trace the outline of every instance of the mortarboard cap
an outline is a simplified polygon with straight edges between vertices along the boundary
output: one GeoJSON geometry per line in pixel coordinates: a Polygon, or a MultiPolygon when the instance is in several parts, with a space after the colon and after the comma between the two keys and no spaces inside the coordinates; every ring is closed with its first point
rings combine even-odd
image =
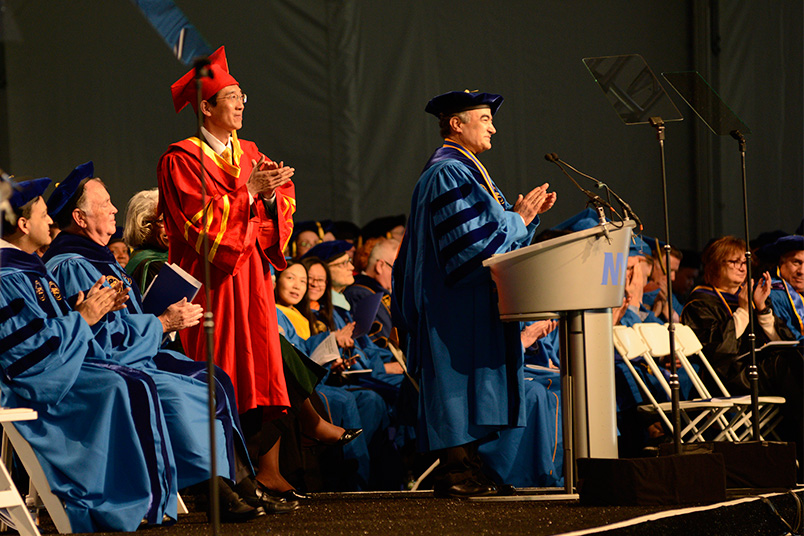
{"type": "Polygon", "coordinates": [[[16,180],[10,179],[12,190],[12,194],[9,200],[10,204],[15,210],[21,208],[28,203],[42,195],[42,194],[52,182],[50,178],[44,177],[17,182],[16,180]]]}
{"type": "Polygon", "coordinates": [[[474,92],[467,90],[461,91],[454,91],[439,95],[431,99],[426,106],[425,111],[437,117],[447,116],[464,111],[484,107],[489,107],[493,117],[503,101],[503,97],[497,94],[474,92]]]}
{"type": "Polygon", "coordinates": [[[575,232],[593,228],[599,224],[597,214],[595,210],[591,208],[586,208],[577,214],[553,227],[551,230],[556,231],[561,231],[566,230],[575,232]]]}
{"type": "Polygon", "coordinates": [[[315,246],[305,253],[302,258],[316,257],[327,263],[340,257],[353,248],[353,244],[343,240],[331,241],[323,242],[315,246]]]}
{"type": "Polygon", "coordinates": [[[629,249],[629,257],[636,256],[651,256],[651,249],[649,245],[645,242],[641,236],[633,234],[629,249]]]}
{"type": "Polygon", "coordinates": [[[798,235],[788,235],[777,239],[775,242],[765,245],[757,252],[761,258],[769,262],[777,262],[781,256],[789,252],[804,250],[804,236],[798,235]]]}
{"type": "MultiPolygon", "coordinates": [[[[229,73],[228,64],[225,53],[224,46],[222,46],[209,56],[210,63],[209,67],[210,77],[201,77],[201,86],[202,100],[207,100],[223,88],[232,85],[240,85],[229,73]]],[[[191,70],[170,86],[174,105],[177,114],[189,103],[197,113],[197,102],[195,68],[191,70]]]]}
{"type": "Polygon", "coordinates": [[[380,217],[371,221],[364,226],[361,231],[361,235],[364,241],[369,239],[378,237],[387,238],[388,233],[396,227],[401,226],[405,226],[406,220],[406,216],[403,214],[400,215],[380,217]]]}
{"type": "Polygon", "coordinates": [[[94,164],[91,160],[76,167],[64,180],[57,184],[55,189],[50,195],[47,201],[48,214],[54,219],[75,195],[82,180],[93,177],[94,175],[94,164]]]}

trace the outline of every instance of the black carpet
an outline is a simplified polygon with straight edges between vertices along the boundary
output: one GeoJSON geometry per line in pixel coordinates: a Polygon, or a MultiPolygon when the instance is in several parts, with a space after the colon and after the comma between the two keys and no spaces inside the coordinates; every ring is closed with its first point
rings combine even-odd
{"type": "MultiPolygon", "coordinates": [[[[466,536],[475,534],[548,536],[598,528],[589,533],[622,536],[704,535],[757,536],[780,536],[788,531],[782,519],[793,526],[804,490],[795,491],[798,500],[790,493],[775,494],[764,501],[754,497],[739,504],[728,503],[702,511],[687,513],[677,512],[681,507],[649,507],[641,506],[595,507],[582,506],[576,501],[553,501],[501,502],[495,499],[461,500],[433,498],[429,492],[319,494],[297,511],[289,514],[266,516],[245,524],[222,524],[220,534],[229,536],[274,535],[447,535],[466,536]],[[628,526],[606,530],[606,526],[644,516],[663,513],[671,516],[628,526]]],[[[149,536],[199,536],[212,534],[205,513],[194,512],[191,498],[187,501],[192,513],[180,517],[179,522],[171,527],[148,528],[138,531],[149,536]]],[[[44,513],[41,520],[41,534],[56,534],[55,528],[44,513]]]]}

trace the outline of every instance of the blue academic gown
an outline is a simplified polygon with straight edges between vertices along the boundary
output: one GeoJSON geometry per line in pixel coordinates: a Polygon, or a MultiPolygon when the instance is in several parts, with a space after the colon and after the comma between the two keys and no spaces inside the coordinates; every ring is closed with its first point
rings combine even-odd
{"type": "MultiPolygon", "coordinates": [[[[106,319],[93,327],[94,337],[91,342],[89,355],[99,359],[107,359],[147,373],[157,385],[160,401],[167,423],[177,467],[179,489],[210,479],[210,453],[206,364],[193,361],[179,353],[159,347],[164,335],[161,323],[155,315],[143,313],[141,297],[139,289],[105,246],[101,246],[84,237],[63,232],[55,238],[43,259],[70,300],[80,291],[86,292],[101,276],[107,276],[107,283],[117,280],[130,289],[127,307],[120,311],[108,313],[106,319]]],[[[218,475],[236,481],[234,446],[245,455],[246,449],[239,427],[239,421],[231,381],[220,369],[216,369],[216,450],[218,475]]],[[[247,456],[241,456],[246,464],[247,456]]]]}
{"type": "Polygon", "coordinates": [[[148,376],[138,371],[102,360],[90,359],[87,352],[94,333],[79,313],[70,309],[60,288],[39,258],[15,248],[5,247],[0,250],[0,358],[2,389],[0,401],[4,407],[30,407],[38,412],[38,420],[16,422],[15,427],[32,446],[54,494],[62,500],[74,532],[135,531],[144,518],[151,524],[162,523],[164,514],[176,520],[177,504],[177,479],[170,441],[154,384],[148,376]]]}
{"type": "MultiPolygon", "coordinates": [[[[316,387],[316,391],[322,398],[329,411],[332,423],[347,429],[363,429],[363,434],[342,447],[344,459],[357,465],[357,489],[367,489],[370,473],[370,459],[368,442],[383,424],[387,427],[386,407],[380,396],[372,392],[358,394],[341,387],[326,385],[323,380],[316,387]]],[[[306,339],[299,336],[293,324],[281,309],[277,308],[277,317],[279,326],[283,331],[287,340],[304,354],[310,355],[330,332],[325,332],[306,339]]]]}
{"type": "Polygon", "coordinates": [[[799,341],[804,342],[804,297],[793,288],[790,284],[778,277],[773,276],[770,297],[771,303],[771,307],[775,316],[784,321],[786,325],[790,328],[793,334],[799,341]]]}
{"type": "Polygon", "coordinates": [[[417,436],[422,450],[437,450],[481,440],[504,428],[525,425],[523,382],[523,354],[519,335],[520,323],[501,323],[497,302],[497,294],[488,269],[481,262],[494,254],[508,252],[530,244],[539,218],[526,226],[481,167],[446,141],[431,157],[414,189],[409,222],[395,265],[392,296],[401,327],[409,333],[408,367],[420,386],[417,436]]]}

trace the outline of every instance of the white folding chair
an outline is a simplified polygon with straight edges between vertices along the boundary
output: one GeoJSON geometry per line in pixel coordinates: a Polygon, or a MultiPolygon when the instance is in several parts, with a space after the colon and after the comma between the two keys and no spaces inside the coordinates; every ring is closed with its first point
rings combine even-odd
{"type": "Polygon", "coordinates": [[[30,488],[29,497],[35,506],[37,495],[46,509],[57,530],[62,534],[72,534],[72,528],[62,502],[58,497],[53,494],[43,470],[30,444],[22,436],[11,421],[4,421],[0,418],[2,422],[4,437],[7,438],[23,465],[30,479],[30,488]]]}
{"type": "MultiPolygon", "coordinates": [[[[670,419],[672,408],[672,402],[657,402],[655,398],[630,361],[638,357],[642,357],[669,400],[671,396],[670,387],[665,378],[662,369],[655,361],[646,340],[639,333],[636,329],[625,326],[614,326],[614,344],[646,398],[651,401],[650,405],[642,405],[639,409],[657,412],[662,420],[672,433],[673,429],[670,419]]],[[[729,401],[697,400],[686,400],[679,403],[680,414],[684,422],[680,434],[682,442],[699,441],[704,441],[703,434],[726,412],[734,406],[729,401]]]]}
{"type": "MultiPolygon", "coordinates": [[[[6,508],[12,525],[22,536],[39,536],[40,532],[31,516],[27,506],[13,482],[7,468],[8,462],[11,458],[11,450],[4,435],[1,454],[3,461],[0,465],[0,508],[6,508]]],[[[13,429],[13,421],[32,420],[37,419],[37,412],[27,408],[0,408],[0,421],[4,429],[13,429]]]]}
{"type": "MultiPolygon", "coordinates": [[[[732,396],[727,389],[704,354],[702,344],[690,327],[679,323],[676,327],[676,339],[681,351],[677,353],[688,372],[696,390],[701,397],[710,397],[711,393],[689,362],[689,357],[695,356],[708,373],[719,392],[717,399],[729,400],[739,409],[738,420],[734,428],[738,436],[738,440],[749,438],[752,431],[752,420],[750,396],[732,396]]],[[[772,435],[778,439],[774,430],[781,420],[781,410],[780,406],[786,402],[785,397],[764,395],[759,397],[759,411],[760,439],[772,435]]]]}

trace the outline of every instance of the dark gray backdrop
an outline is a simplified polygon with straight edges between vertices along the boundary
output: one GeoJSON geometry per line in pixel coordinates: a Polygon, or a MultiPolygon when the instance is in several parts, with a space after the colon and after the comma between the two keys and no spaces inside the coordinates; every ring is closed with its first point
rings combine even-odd
{"type": "MultiPolygon", "coordinates": [[[[606,182],[628,200],[644,220],[647,233],[664,236],[658,147],[652,127],[622,125],[580,60],[587,56],[639,53],[656,72],[698,69],[753,131],[748,138],[748,170],[752,234],[778,228],[792,232],[804,215],[802,78],[804,9],[798,0],[764,2],[629,0],[588,1],[463,0],[435,1],[307,0],[227,1],[178,0],[178,4],[214,48],[225,43],[231,70],[249,96],[241,137],[256,141],[266,154],[296,167],[298,219],[350,219],[360,224],[380,215],[408,212],[410,194],[420,170],[439,141],[435,119],[422,112],[429,97],[450,90],[476,89],[503,94],[506,100],[495,120],[494,148],[480,157],[509,199],[547,180],[559,195],[558,205],[542,219],[547,227],[583,209],[584,199],[542,155],[550,151],[606,182]]],[[[6,82],[0,93],[0,166],[17,174],[63,178],[76,164],[92,159],[122,212],[131,193],[156,185],[156,162],[168,144],[194,132],[194,119],[189,109],[175,115],[168,87],[189,68],[180,64],[130,0],[5,0],[3,41],[6,82]]],[[[667,126],[667,152],[672,241],[684,248],[699,248],[713,235],[743,233],[742,205],[736,141],[716,139],[668,87],[686,121],[667,126]]]]}

